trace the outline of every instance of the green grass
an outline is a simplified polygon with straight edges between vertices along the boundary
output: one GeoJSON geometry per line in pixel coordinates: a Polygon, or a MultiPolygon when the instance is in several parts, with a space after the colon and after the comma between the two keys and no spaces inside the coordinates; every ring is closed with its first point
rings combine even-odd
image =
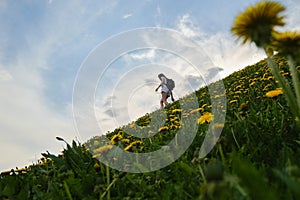
{"type": "MultiPolygon", "coordinates": [[[[206,112],[210,113],[212,108],[208,88],[204,87],[195,92],[199,105],[199,111],[187,110],[181,110],[180,103],[188,103],[191,95],[187,95],[179,101],[170,105],[164,110],[167,121],[159,127],[150,127],[151,120],[156,120],[154,116],[161,115],[162,109],[141,117],[137,121],[114,130],[105,136],[92,138],[85,144],[74,142],[70,145],[68,144],[61,155],[53,155],[48,152],[43,154],[39,163],[20,170],[14,170],[2,173],[0,179],[0,199],[300,199],[300,145],[299,130],[296,126],[294,120],[283,95],[270,98],[265,96],[266,92],[276,89],[277,85],[265,61],[264,60],[234,73],[223,79],[226,90],[227,105],[226,112],[226,119],[221,136],[211,152],[205,158],[199,159],[199,151],[209,124],[207,123],[199,124],[197,134],[192,144],[184,154],[175,162],[164,168],[156,171],[138,174],[121,172],[110,168],[99,162],[95,157],[104,156],[111,146],[100,147],[104,137],[110,139],[113,144],[129,151],[142,153],[157,150],[174,138],[178,130],[184,126],[188,126],[198,122],[193,115],[203,116],[206,112]],[[153,134],[157,132],[153,137],[141,139],[126,133],[124,129],[136,134],[153,134]],[[183,124],[181,118],[189,119],[183,124]],[[89,153],[94,151],[94,156],[89,153]]],[[[288,81],[291,81],[286,60],[276,55],[275,60],[288,81]]]]}

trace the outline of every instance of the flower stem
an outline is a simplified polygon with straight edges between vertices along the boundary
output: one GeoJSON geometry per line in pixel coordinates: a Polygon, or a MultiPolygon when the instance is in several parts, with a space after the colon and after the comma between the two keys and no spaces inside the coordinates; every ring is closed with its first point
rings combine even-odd
{"type": "Polygon", "coordinates": [[[268,56],[267,61],[268,65],[271,69],[271,71],[277,81],[278,81],[279,85],[283,90],[284,95],[285,95],[287,102],[290,107],[291,111],[294,115],[296,117],[298,117],[298,108],[297,103],[293,100],[295,99],[295,95],[293,93],[291,89],[286,83],[284,79],[281,75],[279,71],[279,67],[277,65],[272,59],[272,58],[268,56]]]}
{"type": "Polygon", "coordinates": [[[298,109],[297,108],[298,114],[299,115],[295,116],[299,118],[300,110],[300,84],[298,76],[298,73],[295,67],[295,65],[293,60],[289,55],[288,59],[288,63],[290,70],[292,78],[293,83],[295,90],[297,103],[298,109]]]}

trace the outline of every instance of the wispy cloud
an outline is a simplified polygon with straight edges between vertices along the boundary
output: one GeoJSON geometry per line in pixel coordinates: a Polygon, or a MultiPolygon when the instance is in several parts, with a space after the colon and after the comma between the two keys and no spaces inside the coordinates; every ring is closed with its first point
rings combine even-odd
{"type": "Polygon", "coordinates": [[[265,56],[264,52],[258,49],[252,44],[243,46],[232,36],[230,32],[219,32],[212,34],[207,33],[196,26],[193,21],[188,14],[187,14],[180,17],[177,23],[177,27],[179,31],[189,38],[190,38],[197,42],[199,46],[200,46],[215,65],[225,69],[224,71],[220,71],[220,76],[223,77],[246,66],[254,63],[266,57],[265,56]]]}
{"type": "Polygon", "coordinates": [[[184,15],[179,17],[177,24],[177,29],[181,32],[187,37],[192,39],[196,37],[199,37],[201,32],[198,26],[195,25],[190,15],[188,14],[184,14],[184,15]]]}
{"type": "Polygon", "coordinates": [[[8,81],[13,79],[11,75],[7,70],[1,69],[0,70],[0,81],[8,81]]]}
{"type": "MultiPolygon", "coordinates": [[[[10,13],[17,18],[26,18],[36,17],[36,26],[28,26],[27,29],[22,30],[22,35],[17,41],[15,37],[8,35],[13,26],[19,27],[15,24],[2,23],[2,30],[7,30],[5,43],[9,46],[19,41],[17,51],[12,51],[8,52],[6,48],[1,46],[0,51],[5,53],[0,58],[0,99],[0,109],[2,114],[0,116],[1,138],[0,152],[1,162],[0,171],[19,166],[24,166],[36,161],[42,156],[39,154],[48,150],[53,153],[59,153],[62,149],[62,144],[55,140],[55,136],[60,136],[69,141],[78,138],[73,125],[71,105],[71,96],[67,99],[60,97],[60,91],[47,93],[47,88],[52,88],[53,80],[59,86],[58,90],[62,89],[66,83],[64,80],[73,79],[80,63],[73,67],[72,73],[58,74],[65,78],[61,80],[56,77],[49,78],[51,70],[65,69],[73,60],[64,61],[60,58],[67,56],[71,53],[78,54],[75,50],[80,48],[84,51],[89,43],[81,36],[86,32],[86,28],[90,26],[103,13],[107,12],[100,7],[100,10],[94,7],[94,13],[90,13],[85,10],[89,5],[78,1],[70,3],[55,1],[50,1],[51,5],[42,3],[38,4],[39,8],[44,10],[43,14],[36,16],[36,13],[10,13]],[[58,109],[51,106],[51,96],[58,96],[58,97],[63,106],[58,109]],[[7,59],[8,56],[15,59],[7,59]],[[57,61],[58,57],[62,60],[57,61]],[[49,81],[46,81],[46,76],[49,81]]],[[[3,4],[7,1],[1,1],[0,8],[12,6],[14,4],[3,4]]],[[[72,90],[72,81],[66,88],[71,94],[72,90]]],[[[114,6],[114,2],[106,5],[104,7],[114,6]]],[[[32,5],[23,4],[27,7],[32,5]]],[[[83,60],[85,55],[81,55],[83,60]]]]}
{"type": "Polygon", "coordinates": [[[136,60],[148,59],[150,60],[154,58],[155,58],[155,49],[150,49],[149,51],[143,52],[143,51],[140,53],[133,53],[129,54],[129,57],[136,60]]]}
{"type": "Polygon", "coordinates": [[[129,19],[127,18],[134,16],[132,15],[134,14],[131,13],[123,15],[124,16],[121,18],[125,19],[129,19]]]}

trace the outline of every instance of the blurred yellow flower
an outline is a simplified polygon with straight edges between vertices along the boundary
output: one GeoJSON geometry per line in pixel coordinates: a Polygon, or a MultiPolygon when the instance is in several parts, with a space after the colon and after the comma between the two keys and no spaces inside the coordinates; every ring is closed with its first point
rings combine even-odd
{"type": "Polygon", "coordinates": [[[295,59],[299,59],[300,53],[300,33],[295,31],[285,31],[287,32],[279,33],[277,32],[273,34],[274,36],[274,40],[272,44],[275,50],[285,55],[290,55],[295,59]]]}
{"type": "Polygon", "coordinates": [[[182,110],[180,109],[174,109],[173,111],[172,109],[172,114],[177,114],[181,113],[182,110]]]}
{"type": "Polygon", "coordinates": [[[98,162],[96,162],[93,167],[95,168],[93,169],[97,169],[101,167],[100,166],[98,162]]]}
{"type": "Polygon", "coordinates": [[[112,140],[110,140],[112,144],[115,144],[117,140],[122,139],[122,137],[119,133],[115,135],[110,139],[112,140]]]}
{"type": "Polygon", "coordinates": [[[201,116],[199,117],[198,122],[200,124],[208,123],[212,121],[213,117],[213,115],[211,113],[207,112],[205,113],[201,116]]]}
{"type": "Polygon", "coordinates": [[[167,126],[163,126],[165,127],[162,127],[158,130],[159,132],[166,131],[169,129],[167,126]]]}
{"type": "Polygon", "coordinates": [[[240,106],[241,109],[245,109],[247,106],[247,104],[245,103],[241,103],[240,106]]]}
{"type": "Polygon", "coordinates": [[[101,154],[105,153],[110,150],[113,146],[114,145],[104,145],[106,146],[102,146],[98,148],[93,151],[94,154],[101,154]]]}
{"type": "Polygon", "coordinates": [[[122,139],[121,142],[124,143],[129,143],[130,141],[130,140],[126,138],[127,139],[122,139]]]}
{"type": "Polygon", "coordinates": [[[200,111],[201,112],[205,111],[204,110],[203,108],[199,108],[195,109],[191,111],[190,110],[190,114],[192,114],[196,113],[200,111]]]}
{"type": "Polygon", "coordinates": [[[126,151],[130,150],[133,146],[134,146],[138,144],[142,144],[142,142],[138,140],[136,141],[135,141],[130,144],[123,149],[126,151]]]}
{"type": "Polygon", "coordinates": [[[125,152],[126,151],[130,150],[133,146],[132,144],[129,145],[124,148],[125,152]]]}
{"type": "Polygon", "coordinates": [[[273,98],[271,97],[275,97],[279,95],[283,94],[282,88],[277,88],[277,89],[270,91],[266,93],[266,97],[273,98]]]}
{"type": "Polygon", "coordinates": [[[221,132],[224,127],[224,124],[220,123],[215,123],[217,124],[213,124],[212,129],[214,132],[221,132]]]}
{"type": "Polygon", "coordinates": [[[231,100],[229,103],[231,104],[237,102],[237,100],[231,100]]]}
{"type": "Polygon", "coordinates": [[[270,42],[272,38],[272,33],[275,26],[284,26],[285,24],[283,20],[285,16],[280,16],[278,15],[286,9],[278,2],[266,1],[262,1],[253,6],[249,6],[244,13],[240,13],[235,19],[233,26],[231,28],[232,33],[236,35],[239,38],[243,38],[243,43],[246,43],[248,41],[252,41],[259,47],[266,47],[270,42]]]}

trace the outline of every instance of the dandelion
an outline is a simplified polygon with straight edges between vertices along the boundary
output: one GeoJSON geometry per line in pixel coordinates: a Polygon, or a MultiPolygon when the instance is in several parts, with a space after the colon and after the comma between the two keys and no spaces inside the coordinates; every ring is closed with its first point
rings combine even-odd
{"type": "Polygon", "coordinates": [[[241,109],[245,109],[247,106],[247,104],[245,103],[241,103],[240,106],[241,109]]]}
{"type": "Polygon", "coordinates": [[[203,112],[205,110],[202,108],[197,108],[199,109],[195,109],[191,111],[190,110],[190,114],[192,114],[196,113],[200,111],[203,112]]]}
{"type": "Polygon", "coordinates": [[[174,109],[173,111],[172,109],[172,114],[177,114],[181,113],[182,110],[180,109],[174,109]]]}
{"type": "Polygon", "coordinates": [[[127,139],[122,139],[121,142],[124,143],[129,143],[130,141],[130,140],[126,138],[127,139]]]}
{"type": "Polygon", "coordinates": [[[229,103],[231,104],[237,102],[237,100],[231,100],[229,103]]]}
{"type": "Polygon", "coordinates": [[[299,59],[300,53],[300,33],[295,31],[285,31],[287,32],[279,33],[274,33],[274,40],[272,44],[275,50],[284,55],[288,55],[292,56],[293,59],[299,59]]]}
{"type": "Polygon", "coordinates": [[[98,148],[93,151],[94,154],[103,154],[110,150],[113,146],[114,145],[104,145],[106,146],[102,146],[98,148]]]}
{"type": "Polygon", "coordinates": [[[130,150],[133,146],[134,145],[130,144],[123,149],[126,151],[130,150]]]}
{"type": "Polygon", "coordinates": [[[98,162],[96,162],[93,167],[95,168],[93,169],[97,169],[101,167],[100,166],[98,162]]]}
{"type": "Polygon", "coordinates": [[[236,18],[234,23],[231,29],[232,33],[238,37],[243,39],[243,44],[248,41],[253,42],[259,47],[264,49],[268,57],[267,62],[276,81],[282,89],[276,92],[268,93],[268,95],[279,95],[283,90],[288,104],[289,105],[294,116],[300,118],[300,87],[298,74],[295,68],[296,64],[295,61],[299,61],[300,49],[299,51],[300,43],[300,34],[297,32],[292,32],[288,31],[283,33],[279,33],[274,30],[275,26],[284,26],[285,24],[283,20],[285,17],[279,14],[286,9],[278,2],[266,1],[262,1],[253,6],[248,7],[244,13],[240,13],[236,18]],[[284,77],[280,74],[278,65],[272,59],[274,51],[275,50],[288,57],[288,64],[289,66],[295,93],[292,91],[292,87],[286,84],[284,77]]]}
{"type": "Polygon", "coordinates": [[[111,141],[112,144],[115,144],[117,139],[119,138],[119,134],[117,134],[113,136],[110,141],[111,141]]]}
{"type": "Polygon", "coordinates": [[[168,129],[168,127],[166,126],[162,127],[157,131],[161,132],[169,130],[168,129]]]}
{"type": "Polygon", "coordinates": [[[232,26],[231,31],[238,37],[243,39],[244,45],[248,41],[252,41],[259,47],[265,48],[270,42],[272,38],[272,33],[275,26],[284,26],[285,24],[283,20],[285,16],[279,16],[279,14],[285,10],[284,6],[277,2],[268,1],[264,1],[248,7],[244,13],[240,13],[235,19],[234,25],[232,26]]]}
{"type": "Polygon", "coordinates": [[[126,151],[130,150],[133,146],[134,146],[138,144],[142,144],[142,142],[138,140],[136,141],[135,141],[130,144],[123,149],[126,151]]]}
{"type": "Polygon", "coordinates": [[[214,132],[221,132],[224,127],[224,124],[222,123],[215,123],[217,124],[213,124],[212,129],[214,132]]]}
{"type": "Polygon", "coordinates": [[[277,88],[279,89],[272,90],[266,93],[266,97],[272,98],[280,95],[284,93],[283,92],[281,88],[277,88]]]}
{"type": "Polygon", "coordinates": [[[211,113],[207,112],[205,113],[201,116],[200,117],[198,120],[199,125],[200,124],[209,123],[212,121],[213,117],[213,115],[211,113]]]}
{"type": "Polygon", "coordinates": [[[254,86],[255,84],[255,82],[251,82],[250,87],[254,86]]]}

